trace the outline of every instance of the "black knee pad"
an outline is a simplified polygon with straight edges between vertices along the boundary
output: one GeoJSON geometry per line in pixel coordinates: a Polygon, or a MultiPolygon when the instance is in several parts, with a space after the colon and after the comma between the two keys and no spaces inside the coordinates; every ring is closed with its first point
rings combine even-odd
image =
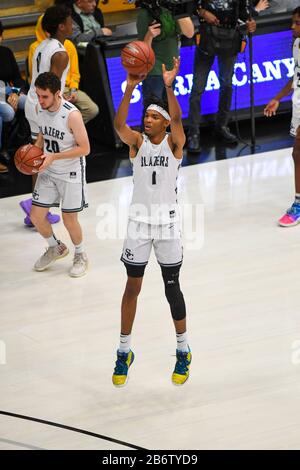
{"type": "Polygon", "coordinates": [[[161,266],[162,274],[165,286],[165,294],[170,306],[172,316],[175,321],[183,320],[186,316],[186,310],[184,298],[182,293],[180,289],[179,278],[179,273],[181,266],[171,267],[165,267],[161,266]]]}

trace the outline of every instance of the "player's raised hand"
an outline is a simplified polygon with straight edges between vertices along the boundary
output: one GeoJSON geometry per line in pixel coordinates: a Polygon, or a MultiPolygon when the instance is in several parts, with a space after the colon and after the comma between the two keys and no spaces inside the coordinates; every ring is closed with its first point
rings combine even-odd
{"type": "Polygon", "coordinates": [[[166,70],[166,68],[165,64],[162,64],[162,70],[163,78],[165,85],[169,87],[171,86],[179,71],[180,63],[180,57],[176,58],[177,57],[173,57],[173,69],[169,71],[166,70]]]}
{"type": "Polygon", "coordinates": [[[143,80],[146,78],[146,74],[142,75],[133,75],[128,73],[127,76],[127,86],[134,88],[143,80]]]}
{"type": "Polygon", "coordinates": [[[271,117],[275,115],[280,103],[279,102],[278,100],[274,99],[272,99],[266,106],[264,110],[264,115],[268,117],[271,117]]]}

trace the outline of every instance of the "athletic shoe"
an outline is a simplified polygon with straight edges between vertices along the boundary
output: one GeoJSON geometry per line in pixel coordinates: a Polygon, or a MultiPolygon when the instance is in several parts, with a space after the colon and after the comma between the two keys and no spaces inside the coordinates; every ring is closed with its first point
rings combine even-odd
{"type": "Polygon", "coordinates": [[[57,260],[63,258],[68,255],[69,251],[65,244],[59,241],[57,245],[53,247],[49,247],[45,252],[37,261],[34,266],[35,271],[43,271],[46,269],[57,260]]]}
{"type": "MultiPolygon", "coordinates": [[[[30,215],[32,204],[32,199],[30,198],[31,199],[24,200],[19,203],[20,207],[22,208],[26,215],[26,216],[30,217],[30,215]]],[[[47,218],[50,224],[54,224],[59,222],[60,220],[60,216],[56,214],[51,214],[53,213],[49,212],[48,211],[47,218]]],[[[24,220],[25,225],[31,226],[27,223],[27,221],[28,219],[26,217],[24,220]],[[26,223],[25,221],[26,219],[26,223]]]]}
{"type": "Polygon", "coordinates": [[[29,199],[21,201],[19,204],[20,206],[27,216],[31,216],[30,215],[32,204],[32,200],[30,197],[29,199]]]}
{"type": "Polygon", "coordinates": [[[117,387],[121,387],[126,385],[128,378],[128,372],[129,368],[133,362],[134,360],[134,355],[133,351],[130,350],[128,353],[117,351],[117,359],[112,379],[113,384],[117,387]]]}
{"type": "Polygon", "coordinates": [[[86,253],[79,253],[74,255],[73,264],[72,268],[70,269],[69,274],[72,277],[80,277],[86,274],[88,267],[88,259],[86,253]]]}
{"type": "Polygon", "coordinates": [[[278,224],[283,227],[295,226],[296,225],[300,222],[300,203],[294,202],[292,205],[283,216],[279,219],[278,224]]]}
{"type": "Polygon", "coordinates": [[[24,219],[24,224],[29,227],[34,227],[34,225],[33,225],[29,216],[26,216],[24,219]]]}
{"type": "Polygon", "coordinates": [[[177,360],[175,366],[172,376],[172,383],[175,385],[182,385],[188,380],[189,376],[189,368],[191,363],[192,357],[191,351],[187,352],[176,350],[176,356],[177,360]]]}
{"type": "MultiPolygon", "coordinates": [[[[48,212],[47,217],[48,221],[52,224],[56,223],[60,221],[60,216],[55,214],[50,214],[52,213],[48,212]]],[[[27,215],[24,219],[24,224],[29,227],[34,227],[33,223],[31,221],[30,217],[27,215]]]]}
{"type": "Polygon", "coordinates": [[[47,220],[48,220],[50,224],[54,224],[59,222],[60,220],[60,216],[56,214],[52,214],[51,212],[48,212],[47,216],[47,220]]]}

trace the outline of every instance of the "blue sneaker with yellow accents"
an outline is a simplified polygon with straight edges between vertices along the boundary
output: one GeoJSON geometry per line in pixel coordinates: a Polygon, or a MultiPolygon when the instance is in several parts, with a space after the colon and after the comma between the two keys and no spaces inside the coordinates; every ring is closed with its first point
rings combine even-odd
{"type": "Polygon", "coordinates": [[[175,366],[172,376],[172,383],[175,385],[182,385],[188,380],[189,376],[189,370],[192,358],[192,355],[190,350],[187,352],[176,350],[176,356],[177,360],[175,366]]]}
{"type": "Polygon", "coordinates": [[[128,378],[128,374],[129,368],[133,362],[134,360],[134,355],[133,351],[130,350],[128,353],[117,351],[117,358],[114,371],[112,378],[112,380],[113,384],[117,387],[121,387],[126,385],[128,378]]]}

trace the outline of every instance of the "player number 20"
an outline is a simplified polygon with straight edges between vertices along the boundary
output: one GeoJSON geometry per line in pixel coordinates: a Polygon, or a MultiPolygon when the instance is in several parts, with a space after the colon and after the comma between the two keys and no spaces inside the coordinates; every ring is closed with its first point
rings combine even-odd
{"type": "Polygon", "coordinates": [[[58,153],[60,152],[58,143],[56,141],[52,140],[45,139],[46,147],[46,152],[53,153],[58,153]]]}

